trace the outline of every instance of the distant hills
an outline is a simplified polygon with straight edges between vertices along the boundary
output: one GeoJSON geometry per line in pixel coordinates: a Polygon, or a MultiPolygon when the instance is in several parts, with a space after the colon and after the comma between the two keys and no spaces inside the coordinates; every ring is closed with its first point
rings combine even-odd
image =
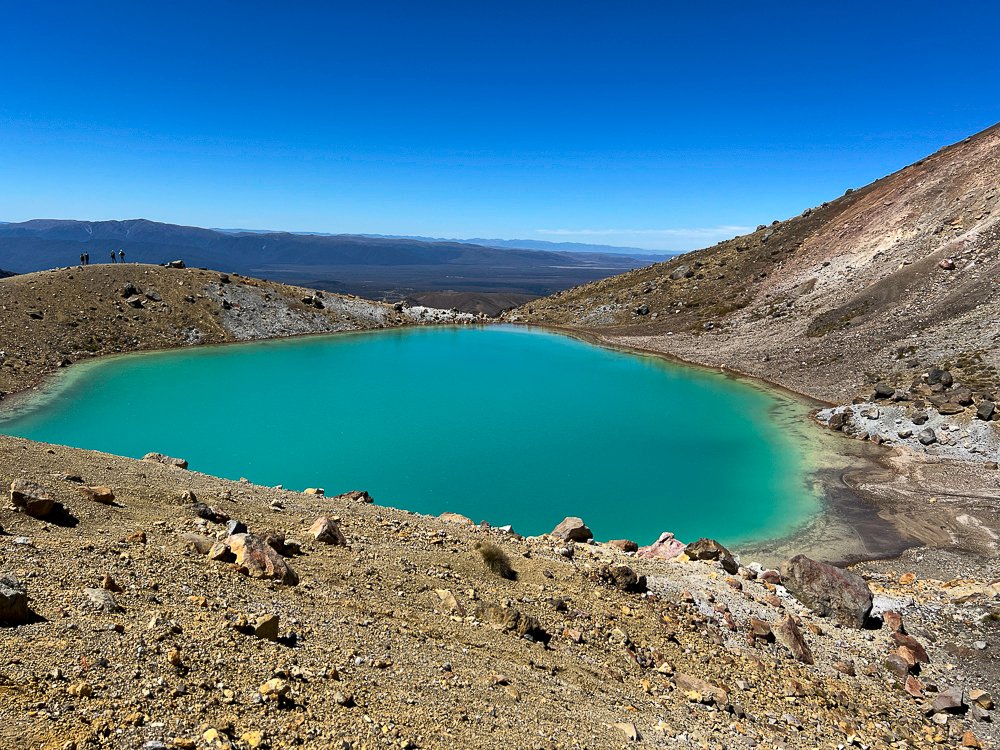
{"type": "Polygon", "coordinates": [[[136,219],[113,221],[39,219],[17,223],[0,223],[0,267],[19,273],[77,264],[81,253],[90,252],[91,263],[110,262],[110,251],[124,249],[127,261],[159,264],[181,258],[190,266],[206,267],[376,298],[421,300],[422,294],[448,292],[460,308],[495,312],[499,308],[650,264],[656,257],[623,254],[620,247],[611,252],[579,251],[487,246],[466,242],[355,235],[335,235],[207,229],[136,219]]]}
{"type": "Polygon", "coordinates": [[[677,252],[645,250],[641,248],[569,242],[556,242],[526,239],[513,239],[509,240],[477,238],[465,239],[447,239],[416,236],[402,236],[365,234],[370,237],[410,239],[433,242],[455,242],[497,248],[529,249],[557,252],[612,254],[643,258],[655,261],[667,260],[681,253],[677,252]]]}
{"type": "MultiPolygon", "coordinates": [[[[496,248],[530,249],[556,252],[595,253],[622,255],[646,258],[653,260],[665,260],[680,254],[679,251],[653,250],[633,247],[569,242],[556,242],[526,239],[445,238],[416,235],[398,235],[363,233],[355,236],[383,239],[405,239],[431,243],[441,242],[467,244],[496,248]]],[[[275,234],[276,230],[265,230],[216,228],[217,231],[233,234],[243,233],[258,234],[275,234]]],[[[334,236],[345,236],[332,233],[312,232],[290,232],[297,235],[334,236]]]]}

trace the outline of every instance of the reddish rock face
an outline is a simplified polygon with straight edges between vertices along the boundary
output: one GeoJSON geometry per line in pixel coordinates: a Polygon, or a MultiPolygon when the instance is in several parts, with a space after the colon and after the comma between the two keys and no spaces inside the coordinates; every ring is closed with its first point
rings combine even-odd
{"type": "Polygon", "coordinates": [[[889,610],[883,613],[882,617],[884,625],[893,633],[898,632],[905,633],[901,615],[897,612],[889,610]]]}
{"type": "Polygon", "coordinates": [[[115,500],[114,492],[109,488],[105,486],[85,486],[79,488],[79,491],[87,498],[95,502],[108,505],[113,504],[115,500]]]}
{"type": "Polygon", "coordinates": [[[892,634],[893,641],[899,646],[898,652],[912,664],[921,663],[929,663],[930,661],[925,649],[915,638],[902,632],[898,631],[892,634]]]}
{"type": "Polygon", "coordinates": [[[751,641],[762,640],[768,642],[775,640],[770,624],[766,621],[752,616],[749,621],[749,635],[751,641]]]}
{"type": "Polygon", "coordinates": [[[654,544],[649,546],[640,548],[638,552],[638,557],[653,558],[672,559],[676,557],[684,551],[685,545],[674,537],[673,533],[669,532],[664,532],[654,544]]]}
{"type": "Polygon", "coordinates": [[[803,555],[798,555],[782,564],[781,576],[785,586],[796,598],[821,616],[831,616],[842,624],[850,627],[861,628],[865,626],[873,605],[872,593],[867,583],[859,576],[853,573],[809,558],[803,555]]]}
{"type": "Polygon", "coordinates": [[[246,575],[255,578],[268,578],[275,579],[286,585],[296,585],[298,581],[298,576],[277,552],[260,538],[248,533],[229,536],[226,541],[235,557],[235,562],[246,575]]]}

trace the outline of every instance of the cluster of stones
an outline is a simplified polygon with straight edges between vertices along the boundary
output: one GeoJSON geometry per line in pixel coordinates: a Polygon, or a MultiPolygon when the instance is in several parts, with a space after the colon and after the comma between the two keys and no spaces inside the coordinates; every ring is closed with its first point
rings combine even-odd
{"type": "MultiPolygon", "coordinates": [[[[920,702],[921,711],[936,724],[945,725],[953,716],[975,721],[990,721],[994,698],[982,689],[966,689],[959,683],[943,689],[920,681],[921,666],[930,662],[925,646],[905,630],[902,616],[891,609],[873,617],[873,594],[867,582],[856,573],[799,555],[787,560],[778,571],[742,567],[727,548],[714,540],[703,538],[686,546],[666,531],[654,544],[643,548],[628,540],[614,540],[607,545],[640,557],[713,562],[731,577],[725,581],[736,590],[742,590],[744,580],[756,580],[772,590],[779,585],[820,618],[831,618],[839,626],[857,629],[883,629],[889,632],[889,641],[883,667],[898,680],[899,689],[920,702]]],[[[788,612],[772,622],[751,616],[745,626],[748,645],[779,643],[799,662],[810,665],[816,661],[802,630],[803,621],[788,612]]],[[[676,674],[676,686],[696,702],[705,702],[732,711],[728,690],[688,675],[676,674]]],[[[625,592],[640,593],[647,591],[646,578],[638,576],[626,565],[602,565],[592,571],[591,578],[625,592]]],[[[554,538],[578,542],[592,542],[592,534],[580,518],[569,517],[550,533],[554,538]]],[[[717,603],[708,597],[717,614],[719,627],[734,632],[740,629],[726,605],[717,603]]],[[[844,660],[832,665],[838,671],[851,677],[856,673],[855,663],[844,660]]],[[[974,733],[965,731],[961,744],[966,747],[981,747],[974,733]]],[[[698,609],[695,599],[689,592],[681,592],[681,603],[698,609]]],[[[774,607],[782,607],[781,600],[771,592],[764,599],[774,607]]],[[[563,632],[564,636],[579,642],[581,634],[563,632]]],[[[819,633],[819,628],[810,623],[809,628],[819,633]]],[[[628,738],[631,730],[621,727],[628,738]]]]}

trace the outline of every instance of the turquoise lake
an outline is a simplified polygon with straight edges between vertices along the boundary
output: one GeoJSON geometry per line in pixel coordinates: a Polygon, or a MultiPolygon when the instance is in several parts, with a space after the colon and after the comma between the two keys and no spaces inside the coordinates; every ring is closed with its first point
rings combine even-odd
{"type": "Polygon", "coordinates": [[[188,459],[192,470],[291,489],[323,486],[328,494],[366,488],[379,503],[435,515],[449,510],[529,535],[550,531],[565,515],[581,515],[599,539],[630,538],[646,545],[667,529],[686,542],[705,535],[732,544],[786,535],[820,509],[806,447],[782,423],[797,421],[805,407],[785,397],[723,375],[595,346],[566,336],[535,329],[495,326],[420,328],[302,338],[122,356],[78,364],[0,417],[0,433],[136,457],[155,451],[188,459]]]}

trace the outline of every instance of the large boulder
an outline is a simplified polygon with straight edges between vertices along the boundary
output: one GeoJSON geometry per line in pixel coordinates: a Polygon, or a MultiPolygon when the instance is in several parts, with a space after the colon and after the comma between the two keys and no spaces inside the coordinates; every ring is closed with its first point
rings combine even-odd
{"type": "Polygon", "coordinates": [[[188,463],[186,460],[172,457],[159,453],[151,452],[144,455],[142,460],[152,462],[160,463],[168,466],[172,466],[177,468],[184,469],[188,469],[188,463]]]}
{"type": "Polygon", "coordinates": [[[683,552],[685,548],[684,543],[676,539],[672,532],[663,532],[655,543],[649,546],[640,548],[637,555],[644,558],[654,558],[671,559],[675,558],[683,552]]]}
{"type": "Polygon", "coordinates": [[[10,496],[13,505],[32,517],[41,519],[50,515],[55,508],[56,503],[48,489],[34,482],[23,479],[14,479],[10,486],[10,496]]]}
{"type": "Polygon", "coordinates": [[[879,382],[875,385],[874,392],[874,399],[890,399],[895,393],[895,389],[884,382],[879,382]]]}
{"type": "Polygon", "coordinates": [[[112,592],[102,588],[84,588],[83,591],[85,598],[83,604],[83,609],[106,614],[113,614],[123,611],[112,592]]]}
{"type": "Polygon", "coordinates": [[[566,541],[583,542],[590,541],[593,537],[591,530],[586,526],[581,518],[577,517],[566,517],[563,521],[559,523],[551,533],[552,536],[566,541]]]}
{"type": "Polygon", "coordinates": [[[28,622],[33,616],[28,606],[28,599],[26,587],[15,578],[8,575],[0,578],[0,623],[14,625],[28,622]]]}
{"type": "Polygon", "coordinates": [[[860,628],[866,625],[873,606],[873,596],[868,584],[857,574],[831,565],[813,560],[803,555],[797,555],[781,565],[781,575],[784,586],[798,599],[820,616],[829,616],[846,626],[860,628]]]}
{"type": "Polygon", "coordinates": [[[718,561],[725,571],[734,576],[738,570],[738,566],[732,554],[725,546],[713,539],[702,538],[684,547],[684,552],[690,559],[705,561],[718,561]]]}
{"type": "Polygon", "coordinates": [[[920,443],[926,446],[932,445],[933,443],[937,442],[937,437],[933,429],[929,428],[926,428],[919,433],[918,433],[917,437],[920,443]]]}
{"type": "Polygon", "coordinates": [[[323,543],[341,546],[347,546],[347,540],[336,521],[330,517],[325,515],[317,518],[311,526],[309,532],[315,539],[323,543]]]}
{"type": "Polygon", "coordinates": [[[611,547],[627,553],[633,553],[637,552],[639,548],[637,543],[631,540],[625,539],[615,539],[607,542],[607,545],[611,547]]]}
{"type": "Polygon", "coordinates": [[[682,264],[673,270],[670,275],[670,279],[677,280],[693,276],[693,273],[688,265],[682,264]]]}
{"type": "Polygon", "coordinates": [[[235,562],[243,573],[253,578],[270,579],[275,579],[286,585],[296,585],[299,579],[297,575],[278,553],[261,538],[249,533],[230,535],[225,541],[235,558],[235,562]]]}

